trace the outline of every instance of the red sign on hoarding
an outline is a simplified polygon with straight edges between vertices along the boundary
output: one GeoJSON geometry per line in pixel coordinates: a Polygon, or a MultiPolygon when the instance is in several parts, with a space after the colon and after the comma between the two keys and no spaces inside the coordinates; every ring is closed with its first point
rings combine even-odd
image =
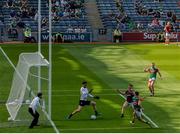
{"type": "MultiPolygon", "coordinates": [[[[155,41],[157,37],[157,34],[159,33],[150,33],[144,32],[146,33],[123,33],[123,41],[155,41]]],[[[177,40],[177,36],[179,41],[180,39],[180,33],[176,34],[178,33],[171,33],[171,41],[176,41],[177,40]]]]}

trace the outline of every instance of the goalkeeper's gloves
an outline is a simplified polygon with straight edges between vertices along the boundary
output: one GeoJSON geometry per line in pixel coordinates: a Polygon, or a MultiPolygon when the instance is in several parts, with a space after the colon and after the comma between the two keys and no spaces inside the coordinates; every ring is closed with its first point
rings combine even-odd
{"type": "Polygon", "coordinates": [[[98,96],[94,96],[94,99],[100,99],[100,97],[98,96]]]}

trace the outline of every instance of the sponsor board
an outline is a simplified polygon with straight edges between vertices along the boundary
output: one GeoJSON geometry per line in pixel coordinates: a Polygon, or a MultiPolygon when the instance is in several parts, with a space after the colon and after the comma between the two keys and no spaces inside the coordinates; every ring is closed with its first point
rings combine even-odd
{"type": "MultiPolygon", "coordinates": [[[[157,35],[159,33],[150,33],[146,32],[144,33],[123,33],[123,41],[156,41],[157,35]]],[[[178,37],[178,40],[180,40],[180,33],[174,33],[172,32],[170,36],[171,40],[172,41],[176,41],[178,37]]]]}
{"type": "MultiPolygon", "coordinates": [[[[63,36],[65,41],[78,42],[91,42],[92,41],[91,34],[92,33],[61,33],[63,36]]],[[[44,42],[48,42],[49,40],[49,33],[42,33],[41,36],[41,41],[44,42]]],[[[54,36],[56,33],[51,34],[54,36]]]]}

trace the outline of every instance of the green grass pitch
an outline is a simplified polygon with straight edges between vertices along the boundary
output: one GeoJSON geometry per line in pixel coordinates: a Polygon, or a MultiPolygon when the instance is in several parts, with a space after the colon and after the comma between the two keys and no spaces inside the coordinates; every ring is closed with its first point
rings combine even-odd
{"type": "MultiPolygon", "coordinates": [[[[165,46],[161,44],[134,44],[132,43],[128,44],[124,43],[121,45],[117,45],[111,44],[107,45],[93,44],[69,44],[53,45],[53,71],[52,110],[52,119],[60,131],[64,133],[75,133],[87,132],[91,133],[100,132],[104,133],[107,132],[116,132],[120,133],[125,132],[131,133],[132,132],[142,132],[146,133],[157,132],[180,132],[180,105],[179,101],[180,89],[180,48],[174,45],[170,46],[165,46]],[[137,91],[146,98],[143,102],[144,110],[145,114],[151,118],[160,128],[150,128],[146,125],[136,120],[135,126],[131,126],[129,122],[132,117],[132,110],[128,108],[125,112],[125,117],[121,119],[120,116],[120,109],[124,100],[113,90],[118,88],[123,89],[127,88],[128,83],[132,83],[137,91]],[[79,99],[79,88],[80,90],[82,80],[87,80],[89,87],[94,89],[93,93],[101,97],[101,99],[97,101],[97,108],[102,113],[102,117],[95,120],[90,120],[90,116],[94,113],[91,107],[87,107],[82,110],[82,112],[76,115],[70,120],[66,120],[67,115],[77,107],[79,99]],[[155,62],[160,69],[163,79],[161,80],[158,78],[155,85],[155,97],[149,97],[149,92],[147,88],[147,84],[148,74],[143,72],[144,68],[152,62],[155,62]]],[[[12,78],[13,70],[3,59],[3,55],[0,55],[0,60],[1,64],[0,69],[0,102],[1,100],[0,109],[0,132],[13,132],[20,133],[28,132],[32,133],[37,132],[55,132],[51,126],[40,126],[30,130],[28,127],[24,127],[18,126],[19,127],[4,126],[4,122],[7,124],[8,113],[3,102],[7,99],[11,84],[10,78],[12,78]]],[[[37,46],[24,44],[25,45],[20,44],[18,45],[1,45],[14,64],[16,64],[18,60],[18,55],[22,52],[28,52],[37,51],[37,46]]],[[[42,48],[42,52],[45,57],[47,57],[47,52],[48,46],[44,45],[42,48]]]]}

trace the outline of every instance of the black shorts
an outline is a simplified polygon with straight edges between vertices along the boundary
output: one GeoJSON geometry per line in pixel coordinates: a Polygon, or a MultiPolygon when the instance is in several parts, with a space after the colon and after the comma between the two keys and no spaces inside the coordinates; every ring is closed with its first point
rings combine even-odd
{"type": "Polygon", "coordinates": [[[79,103],[80,106],[83,106],[90,105],[90,101],[80,100],[79,103]]]}

